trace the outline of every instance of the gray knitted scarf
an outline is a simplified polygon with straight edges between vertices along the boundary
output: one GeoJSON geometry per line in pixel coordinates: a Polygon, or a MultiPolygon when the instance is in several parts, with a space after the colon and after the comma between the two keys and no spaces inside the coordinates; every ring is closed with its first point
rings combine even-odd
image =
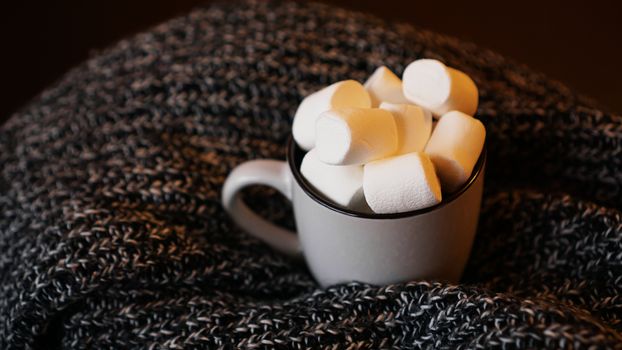
{"type": "MultiPolygon", "coordinates": [[[[201,8],[115,45],[74,69],[0,127],[0,349],[88,349],[276,348],[280,349],[479,348],[622,348],[622,117],[602,111],[561,85],[489,51],[404,24],[387,23],[368,16],[316,4],[252,1],[201,8]],[[458,286],[423,280],[381,287],[355,283],[319,289],[304,266],[278,254],[236,228],[218,203],[223,180],[235,165],[252,158],[282,158],[294,111],[304,95],[335,81],[351,78],[362,81],[382,63],[401,74],[406,64],[419,57],[437,58],[468,73],[480,87],[481,99],[477,115],[488,127],[489,163],[480,226],[465,276],[458,286]]],[[[261,187],[245,191],[245,199],[264,215],[284,225],[293,226],[291,210],[283,198],[261,187]]]]}

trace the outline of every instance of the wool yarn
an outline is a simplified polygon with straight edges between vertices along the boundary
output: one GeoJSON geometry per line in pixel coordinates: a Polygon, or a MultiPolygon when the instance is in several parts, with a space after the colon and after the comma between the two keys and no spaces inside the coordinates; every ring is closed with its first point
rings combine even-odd
{"type": "MultiPolygon", "coordinates": [[[[311,2],[251,1],[223,2],[200,8],[112,46],[74,69],[0,126],[0,349],[199,349],[313,349],[622,348],[622,216],[622,117],[599,109],[564,86],[488,50],[406,24],[385,22],[370,16],[311,2]],[[244,161],[257,158],[282,158],[295,109],[305,95],[340,79],[364,80],[381,64],[401,74],[408,62],[423,57],[438,59],[471,75],[480,89],[480,105],[476,116],[487,126],[489,159],[480,225],[465,276],[458,286],[424,280],[380,287],[354,283],[319,289],[302,263],[288,260],[234,226],[219,203],[222,182],[233,167],[244,161]]],[[[258,187],[245,192],[246,200],[265,216],[292,228],[291,207],[274,192],[258,187]]]]}

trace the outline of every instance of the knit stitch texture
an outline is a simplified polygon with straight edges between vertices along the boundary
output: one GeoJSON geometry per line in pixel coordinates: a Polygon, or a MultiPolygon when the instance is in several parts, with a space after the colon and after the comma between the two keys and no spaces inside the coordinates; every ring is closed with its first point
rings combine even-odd
{"type": "MultiPolygon", "coordinates": [[[[512,348],[622,348],[622,188],[622,117],[599,110],[564,86],[483,48],[404,24],[384,22],[370,16],[317,4],[264,1],[229,2],[198,9],[115,45],[76,68],[9,119],[0,129],[0,349],[186,349],[198,348],[249,349],[512,348]],[[381,287],[355,283],[320,289],[302,264],[288,260],[234,226],[219,203],[222,182],[234,166],[252,158],[282,158],[295,109],[305,95],[343,78],[363,81],[383,63],[401,75],[408,62],[421,57],[436,58],[471,75],[481,94],[477,115],[487,126],[489,159],[480,225],[467,270],[459,286],[423,280],[381,287]]],[[[255,187],[245,192],[245,199],[265,216],[287,227],[294,225],[289,204],[273,191],[255,187]]]]}

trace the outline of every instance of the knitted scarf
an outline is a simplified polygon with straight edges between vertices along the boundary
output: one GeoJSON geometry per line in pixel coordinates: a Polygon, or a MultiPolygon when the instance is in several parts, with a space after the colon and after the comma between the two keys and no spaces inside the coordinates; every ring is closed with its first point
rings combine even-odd
{"type": "MultiPolygon", "coordinates": [[[[622,117],[600,110],[562,85],[490,51],[405,24],[387,22],[365,15],[318,4],[263,1],[225,2],[198,9],[116,44],[74,69],[13,116],[0,129],[0,349],[183,349],[190,348],[255,349],[504,348],[622,348],[622,117]],[[364,81],[377,66],[386,65],[401,75],[406,64],[421,57],[436,58],[471,75],[480,89],[478,116],[487,127],[489,159],[480,225],[465,275],[458,286],[425,280],[386,286],[372,286],[356,282],[320,289],[304,266],[276,253],[232,224],[219,202],[223,180],[235,165],[253,158],[282,158],[295,109],[305,95],[343,78],[364,81]]],[[[246,200],[263,215],[285,226],[294,226],[289,204],[273,191],[258,187],[243,192],[246,200]]]]}

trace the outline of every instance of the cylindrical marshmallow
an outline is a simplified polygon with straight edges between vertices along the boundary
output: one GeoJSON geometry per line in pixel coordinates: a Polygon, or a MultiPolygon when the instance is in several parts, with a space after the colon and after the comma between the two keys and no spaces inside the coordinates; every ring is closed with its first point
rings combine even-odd
{"type": "Polygon", "coordinates": [[[425,153],[429,155],[436,168],[442,187],[445,192],[452,192],[456,190],[468,180],[483,148],[486,134],[485,128],[480,121],[468,115],[458,111],[453,111],[443,115],[439,120],[425,148],[425,153]]]}
{"type": "Polygon", "coordinates": [[[394,118],[391,112],[382,109],[364,108],[343,108],[332,110],[322,113],[316,124],[316,149],[320,160],[328,164],[337,165],[347,165],[362,164],[394,154],[398,146],[397,130],[394,118]]]}
{"type": "Polygon", "coordinates": [[[369,95],[361,83],[353,80],[345,80],[333,84],[304,98],[296,111],[292,127],[293,136],[297,144],[304,150],[309,150],[315,146],[315,124],[321,113],[333,109],[347,107],[352,107],[371,108],[371,101],[369,95]]]}
{"type": "Polygon", "coordinates": [[[406,154],[383,159],[368,163],[364,165],[363,187],[366,201],[370,208],[376,213],[397,213],[415,210],[433,206],[442,200],[441,188],[433,164],[425,153],[414,152],[406,154]]]}
{"type": "Polygon", "coordinates": [[[414,152],[422,152],[430,136],[432,128],[432,116],[431,112],[415,105],[409,104],[395,104],[384,102],[379,107],[390,112],[394,115],[398,137],[398,148],[396,154],[402,154],[414,152]]]}
{"type": "Polygon", "coordinates": [[[475,114],[478,104],[478,90],[472,79],[464,73],[458,70],[445,66],[442,62],[431,59],[420,59],[409,64],[405,70],[403,76],[403,93],[406,98],[416,104],[430,110],[437,116],[439,116],[453,110],[457,110],[472,116],[475,114]]]}
{"type": "Polygon", "coordinates": [[[312,149],[305,156],[302,161],[300,171],[308,182],[318,191],[328,199],[340,205],[351,209],[366,212],[370,211],[365,201],[362,188],[363,180],[363,166],[358,165],[344,166],[339,166],[329,165],[323,162],[318,159],[316,150],[312,149]]]}
{"type": "Polygon", "coordinates": [[[375,70],[375,71],[364,84],[365,89],[368,91],[371,99],[372,107],[378,107],[382,102],[397,103],[408,103],[408,100],[404,96],[402,90],[402,80],[386,67],[382,66],[375,70]]]}

